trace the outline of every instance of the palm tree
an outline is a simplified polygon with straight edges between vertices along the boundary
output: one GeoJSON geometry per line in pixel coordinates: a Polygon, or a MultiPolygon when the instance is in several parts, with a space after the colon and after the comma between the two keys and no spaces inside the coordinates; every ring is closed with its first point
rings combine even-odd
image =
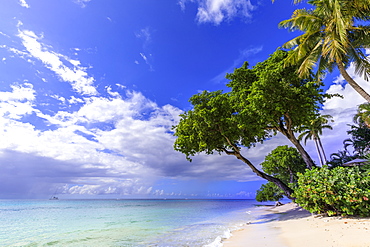
{"type": "Polygon", "coordinates": [[[322,115],[322,116],[315,118],[317,119],[312,120],[310,124],[306,126],[302,126],[302,129],[306,129],[297,137],[300,141],[304,138],[304,144],[306,145],[308,139],[313,139],[315,143],[316,149],[320,160],[321,166],[326,165],[324,164],[328,161],[327,160],[322,143],[320,137],[322,134],[323,129],[328,129],[332,130],[332,126],[328,125],[329,120],[327,120],[333,117],[329,115],[322,115]]]}
{"type": "MultiPolygon", "coordinates": [[[[363,75],[367,81],[370,76],[370,62],[367,58],[364,52],[364,48],[370,48],[370,25],[357,25],[357,21],[365,21],[370,20],[370,0],[311,0],[307,2],[316,7],[313,9],[297,9],[289,20],[282,21],[278,26],[288,28],[292,31],[297,30],[303,31],[303,34],[291,40],[284,44],[284,48],[294,48],[293,51],[286,60],[287,64],[300,64],[298,71],[300,76],[307,76],[315,64],[318,64],[317,76],[321,77],[328,72],[332,72],[336,66],[344,78],[363,98],[370,102],[370,95],[351,78],[346,69],[353,61],[356,74],[363,75]]],[[[297,0],[294,2],[300,2],[303,0],[297,0]]]]}
{"type": "Polygon", "coordinates": [[[356,124],[369,128],[370,128],[370,103],[364,103],[360,105],[359,106],[357,112],[354,117],[353,120],[356,124]]]}
{"type": "Polygon", "coordinates": [[[331,166],[332,168],[343,165],[343,164],[356,158],[356,156],[348,156],[346,151],[338,151],[338,153],[334,153],[330,155],[331,161],[327,163],[332,165],[331,166]]]}

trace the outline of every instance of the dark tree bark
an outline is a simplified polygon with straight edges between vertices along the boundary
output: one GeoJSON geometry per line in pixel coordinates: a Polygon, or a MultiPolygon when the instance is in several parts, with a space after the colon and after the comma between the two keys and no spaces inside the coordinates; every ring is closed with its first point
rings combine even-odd
{"type": "Polygon", "coordinates": [[[309,169],[313,169],[316,166],[310,156],[303,147],[297,138],[296,138],[292,129],[290,126],[292,125],[291,120],[288,114],[285,114],[284,118],[285,122],[284,124],[281,120],[278,126],[276,126],[276,129],[289,139],[292,144],[296,147],[298,151],[301,155],[306,164],[309,169]]]}
{"type": "MultiPolygon", "coordinates": [[[[228,151],[225,149],[224,148],[224,152],[229,155],[233,155],[238,159],[242,161],[249,166],[256,175],[266,180],[275,184],[283,191],[286,197],[290,199],[295,199],[291,196],[294,191],[282,181],[279,179],[269,175],[259,170],[246,158],[242,155],[241,155],[239,151],[228,151]]],[[[233,150],[237,150],[235,146],[233,150]]]]}

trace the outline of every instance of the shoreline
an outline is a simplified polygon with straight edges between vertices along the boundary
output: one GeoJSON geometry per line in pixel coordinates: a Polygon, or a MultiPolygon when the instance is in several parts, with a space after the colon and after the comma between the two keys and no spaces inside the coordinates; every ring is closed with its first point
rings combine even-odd
{"type": "Polygon", "coordinates": [[[247,246],[260,247],[270,246],[279,247],[308,247],[317,246],[324,247],[328,246],[343,247],[370,247],[370,218],[340,217],[318,217],[301,208],[296,203],[288,203],[281,206],[273,207],[262,207],[255,210],[258,215],[258,219],[248,223],[240,229],[232,232],[232,236],[222,242],[224,247],[243,247],[247,246]]]}

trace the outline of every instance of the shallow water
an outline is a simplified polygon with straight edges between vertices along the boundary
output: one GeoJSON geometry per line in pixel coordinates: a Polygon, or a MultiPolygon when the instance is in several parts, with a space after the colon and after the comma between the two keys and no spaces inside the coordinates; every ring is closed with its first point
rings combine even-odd
{"type": "Polygon", "coordinates": [[[256,202],[252,200],[0,200],[0,240],[1,246],[143,246],[203,246],[207,245],[218,246],[221,238],[227,236],[230,230],[235,230],[243,224],[254,219],[254,215],[249,212],[256,202]]]}

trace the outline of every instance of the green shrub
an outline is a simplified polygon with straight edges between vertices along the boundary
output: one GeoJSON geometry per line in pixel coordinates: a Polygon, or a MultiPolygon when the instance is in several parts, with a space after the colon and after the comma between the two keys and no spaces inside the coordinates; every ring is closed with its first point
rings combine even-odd
{"type": "Polygon", "coordinates": [[[299,174],[298,185],[293,195],[296,199],[296,202],[304,208],[312,213],[325,213],[330,216],[335,215],[353,215],[367,217],[365,216],[370,216],[370,173],[367,171],[362,171],[357,167],[350,167],[346,168],[342,167],[337,167],[333,169],[321,168],[316,168],[311,170],[307,170],[304,174],[299,174]]]}
{"type": "Polygon", "coordinates": [[[271,182],[269,182],[267,183],[262,185],[260,189],[258,190],[257,191],[256,196],[256,200],[260,202],[267,201],[278,201],[284,197],[284,192],[275,184],[271,182]]]}

